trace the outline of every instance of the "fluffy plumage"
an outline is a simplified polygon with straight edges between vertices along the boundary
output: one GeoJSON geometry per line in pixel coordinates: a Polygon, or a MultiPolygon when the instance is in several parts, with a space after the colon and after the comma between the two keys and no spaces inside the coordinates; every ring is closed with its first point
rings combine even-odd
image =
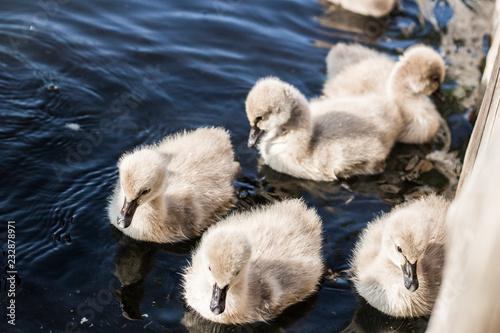
{"type": "Polygon", "coordinates": [[[396,206],[391,212],[378,218],[367,226],[356,245],[351,262],[354,286],[359,294],[374,307],[387,314],[397,317],[414,317],[430,315],[433,306],[440,287],[444,261],[445,219],[449,204],[448,200],[436,195],[430,195],[425,197],[396,206]]]}
{"type": "Polygon", "coordinates": [[[270,320],[282,312],[285,308],[304,299],[316,291],[324,269],[321,253],[322,240],[321,236],[322,228],[320,219],[313,209],[308,209],[302,200],[289,200],[258,208],[251,211],[232,215],[208,229],[194,253],[191,265],[185,270],[184,279],[185,298],[189,306],[205,318],[219,323],[239,324],[270,320]]]}
{"type": "Polygon", "coordinates": [[[249,147],[257,144],[264,163],[278,171],[300,178],[322,181],[330,181],[355,175],[381,173],[385,166],[385,160],[402,128],[402,119],[394,104],[374,94],[363,98],[358,97],[315,100],[310,102],[293,86],[272,77],[259,80],[249,93],[246,102],[246,113],[252,127],[249,138],[249,147]]]}
{"type": "Polygon", "coordinates": [[[122,156],[118,164],[120,176],[108,208],[108,215],[111,223],[128,236],[139,240],[163,243],[180,241],[197,236],[233,205],[235,198],[235,193],[232,186],[233,168],[233,152],[228,132],[221,128],[201,128],[194,131],[181,133],[169,136],[156,145],[142,147],[122,156]]]}
{"type": "Polygon", "coordinates": [[[404,127],[397,139],[399,142],[417,144],[427,142],[435,136],[440,124],[445,124],[429,96],[439,90],[445,76],[445,66],[442,57],[429,46],[417,45],[407,49],[397,62],[385,55],[360,45],[349,45],[341,43],[332,47],[326,59],[328,75],[323,92],[324,98],[342,98],[346,96],[365,96],[369,94],[376,94],[380,96],[387,96],[386,98],[396,104],[404,120],[404,127]]]}

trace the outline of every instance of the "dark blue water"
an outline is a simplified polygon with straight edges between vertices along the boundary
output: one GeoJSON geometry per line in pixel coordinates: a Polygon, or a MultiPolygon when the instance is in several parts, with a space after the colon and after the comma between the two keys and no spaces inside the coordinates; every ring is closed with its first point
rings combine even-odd
{"type": "MultiPolygon", "coordinates": [[[[0,332],[135,332],[140,330],[170,332],[192,332],[224,331],[221,327],[201,321],[187,311],[181,297],[180,272],[185,265],[191,244],[157,247],[132,241],[113,231],[106,217],[107,200],[117,176],[116,161],[123,152],[183,129],[214,125],[228,128],[244,174],[234,183],[240,197],[240,209],[279,198],[304,196],[310,206],[316,207],[324,222],[326,264],[334,270],[346,269],[348,256],[358,233],[375,215],[426,187],[439,191],[446,187],[446,179],[435,169],[409,179],[401,178],[410,172],[404,168],[414,155],[423,158],[434,146],[398,146],[385,174],[378,177],[356,178],[336,184],[300,181],[257,166],[258,154],[245,148],[249,127],[244,111],[244,100],[249,90],[260,77],[274,75],[296,86],[309,98],[319,95],[325,78],[327,46],[342,41],[361,41],[394,56],[409,45],[422,41],[439,48],[439,34],[428,24],[420,26],[415,3],[403,0],[404,12],[387,20],[364,21],[358,17],[345,19],[358,27],[349,31],[335,25],[342,19],[325,14],[325,6],[314,1],[179,0],[173,1],[145,0],[100,1],[52,0],[45,1],[3,0],[0,24],[0,172],[1,176],[0,239],[2,250],[0,332]],[[7,220],[15,222],[15,297],[10,296],[7,220]],[[7,323],[6,308],[11,299],[15,300],[15,327],[7,323]]],[[[367,327],[395,326],[408,333],[426,325],[425,321],[395,322],[359,305],[347,282],[325,282],[320,292],[306,303],[293,308],[271,325],[260,325],[223,329],[233,332],[285,331],[290,332],[339,332],[348,326],[354,316],[367,327]]],[[[439,106],[452,125],[454,148],[463,151],[470,130],[459,106],[446,104],[439,106]]],[[[451,13],[446,4],[439,12],[440,27],[444,29],[451,13]]],[[[453,81],[447,81],[447,89],[453,89],[453,81]]]]}

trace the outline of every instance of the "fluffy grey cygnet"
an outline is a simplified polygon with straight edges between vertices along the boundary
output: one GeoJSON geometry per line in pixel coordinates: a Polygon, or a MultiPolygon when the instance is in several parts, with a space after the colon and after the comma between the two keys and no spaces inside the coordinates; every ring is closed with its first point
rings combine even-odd
{"type": "Polygon", "coordinates": [[[315,210],[307,208],[303,201],[295,199],[260,207],[251,211],[231,215],[209,228],[203,236],[198,247],[193,253],[191,265],[184,272],[184,296],[188,305],[205,318],[216,322],[230,324],[240,324],[271,320],[289,306],[303,300],[316,291],[324,269],[321,252],[322,244],[322,227],[320,219],[315,210]]]}
{"type": "Polygon", "coordinates": [[[428,95],[435,94],[441,98],[440,86],[445,76],[445,65],[441,56],[429,46],[419,45],[408,48],[397,62],[385,55],[361,45],[340,43],[331,48],[326,60],[328,74],[323,92],[324,98],[343,98],[347,96],[357,96],[362,99],[371,94],[382,96],[395,103],[404,121],[404,128],[398,136],[397,141],[405,143],[418,144],[426,142],[433,138],[441,125],[447,126],[428,95]]]}
{"type": "Polygon", "coordinates": [[[351,261],[353,279],[352,280],[357,291],[367,302],[380,311],[395,317],[417,317],[430,315],[441,284],[445,253],[445,238],[446,232],[445,219],[450,202],[440,196],[430,195],[397,206],[389,213],[381,216],[367,226],[356,245],[351,261]]]}
{"type": "Polygon", "coordinates": [[[273,77],[268,77],[258,81],[248,94],[246,101],[246,111],[251,127],[248,143],[249,147],[257,145],[264,162],[275,170],[300,178],[321,181],[330,181],[355,175],[375,174],[382,172],[385,166],[385,160],[402,129],[403,120],[395,105],[383,97],[373,94],[364,98],[352,97],[307,101],[303,94],[291,85],[273,77]]]}
{"type": "Polygon", "coordinates": [[[221,215],[231,208],[235,200],[235,192],[232,186],[233,174],[233,152],[228,132],[221,128],[201,128],[190,132],[184,132],[169,136],[157,144],[139,148],[122,156],[118,164],[119,178],[108,208],[108,215],[110,222],[127,235],[138,240],[165,243],[181,241],[198,236],[221,215]]]}

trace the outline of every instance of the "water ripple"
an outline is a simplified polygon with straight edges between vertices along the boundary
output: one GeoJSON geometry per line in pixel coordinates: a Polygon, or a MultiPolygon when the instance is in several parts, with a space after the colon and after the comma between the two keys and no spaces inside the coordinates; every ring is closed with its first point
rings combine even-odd
{"type": "MultiPolygon", "coordinates": [[[[246,95],[257,79],[272,74],[295,85],[309,98],[319,95],[325,78],[325,58],[329,46],[340,41],[362,41],[394,57],[405,47],[423,41],[437,47],[440,41],[427,25],[420,26],[414,1],[404,0],[405,13],[392,17],[375,38],[364,39],[362,30],[346,31],[332,25],[337,21],[327,15],[325,2],[216,0],[210,1],[57,1],[58,7],[43,7],[52,1],[2,1],[3,16],[0,26],[0,148],[2,178],[0,216],[2,220],[16,220],[16,245],[19,274],[18,299],[33,304],[17,308],[20,331],[62,331],[71,322],[84,331],[91,325],[98,330],[134,332],[147,327],[172,331],[186,331],[179,322],[185,313],[179,285],[180,275],[188,256],[165,248],[156,248],[144,281],[141,311],[149,315],[147,322],[131,322],[124,318],[114,293],[120,285],[115,258],[121,247],[133,243],[111,227],[106,215],[108,199],[117,178],[117,160],[125,152],[137,146],[155,142],[169,134],[202,126],[224,126],[230,130],[232,143],[244,174],[234,183],[240,198],[238,210],[286,197],[304,197],[310,206],[316,207],[324,222],[325,232],[324,254],[329,268],[341,270],[347,268],[347,257],[359,232],[375,214],[388,209],[421,183],[400,181],[401,164],[416,148],[406,148],[384,177],[351,180],[337,184],[302,181],[276,173],[258,164],[258,152],[246,148],[249,128],[244,109],[246,95]],[[99,295],[110,296],[93,318],[84,312],[99,295]]],[[[346,283],[326,283],[298,327],[293,325],[288,331],[340,331],[351,318],[358,303],[346,283]]],[[[458,123],[452,130],[460,135],[455,143],[463,147],[470,131],[458,123]]],[[[0,222],[0,243],[4,244],[5,224],[0,222]]],[[[1,289],[5,290],[6,275],[0,274],[1,289]]],[[[445,88],[455,89],[449,81],[445,88]]]]}

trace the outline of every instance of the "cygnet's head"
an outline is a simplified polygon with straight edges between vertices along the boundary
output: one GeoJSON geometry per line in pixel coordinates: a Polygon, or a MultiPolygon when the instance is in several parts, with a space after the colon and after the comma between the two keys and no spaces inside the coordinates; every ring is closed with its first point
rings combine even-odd
{"type": "Polygon", "coordinates": [[[395,68],[394,78],[396,86],[409,87],[414,94],[423,94],[427,95],[436,94],[438,98],[442,98],[440,87],[445,77],[445,65],[441,56],[429,46],[417,45],[406,50],[395,68]]]}
{"type": "Polygon", "coordinates": [[[419,285],[417,270],[418,261],[428,247],[431,240],[429,225],[421,211],[404,209],[404,206],[392,212],[388,218],[390,219],[385,226],[383,238],[383,252],[396,266],[402,270],[404,284],[407,289],[413,292],[418,289],[419,285]]]}
{"type": "Polygon", "coordinates": [[[223,230],[214,230],[214,232],[208,234],[207,237],[203,243],[204,263],[207,278],[209,283],[212,288],[212,296],[209,305],[212,312],[216,315],[223,313],[226,307],[226,296],[228,292],[242,281],[247,272],[248,265],[251,254],[251,246],[247,237],[242,233],[234,231],[229,233],[223,230]]]}
{"type": "Polygon", "coordinates": [[[248,141],[248,147],[252,148],[257,144],[264,133],[281,128],[288,123],[300,105],[308,105],[305,97],[293,86],[274,77],[268,77],[259,80],[254,86],[249,93],[246,100],[246,113],[251,126],[251,129],[248,141]]]}
{"type": "Polygon", "coordinates": [[[117,224],[124,228],[129,227],[132,222],[134,214],[138,206],[144,204],[160,195],[164,187],[165,177],[166,171],[164,158],[152,149],[142,149],[129,154],[124,155],[120,160],[118,165],[119,169],[120,182],[124,195],[124,203],[121,211],[118,217],[117,224]]]}

